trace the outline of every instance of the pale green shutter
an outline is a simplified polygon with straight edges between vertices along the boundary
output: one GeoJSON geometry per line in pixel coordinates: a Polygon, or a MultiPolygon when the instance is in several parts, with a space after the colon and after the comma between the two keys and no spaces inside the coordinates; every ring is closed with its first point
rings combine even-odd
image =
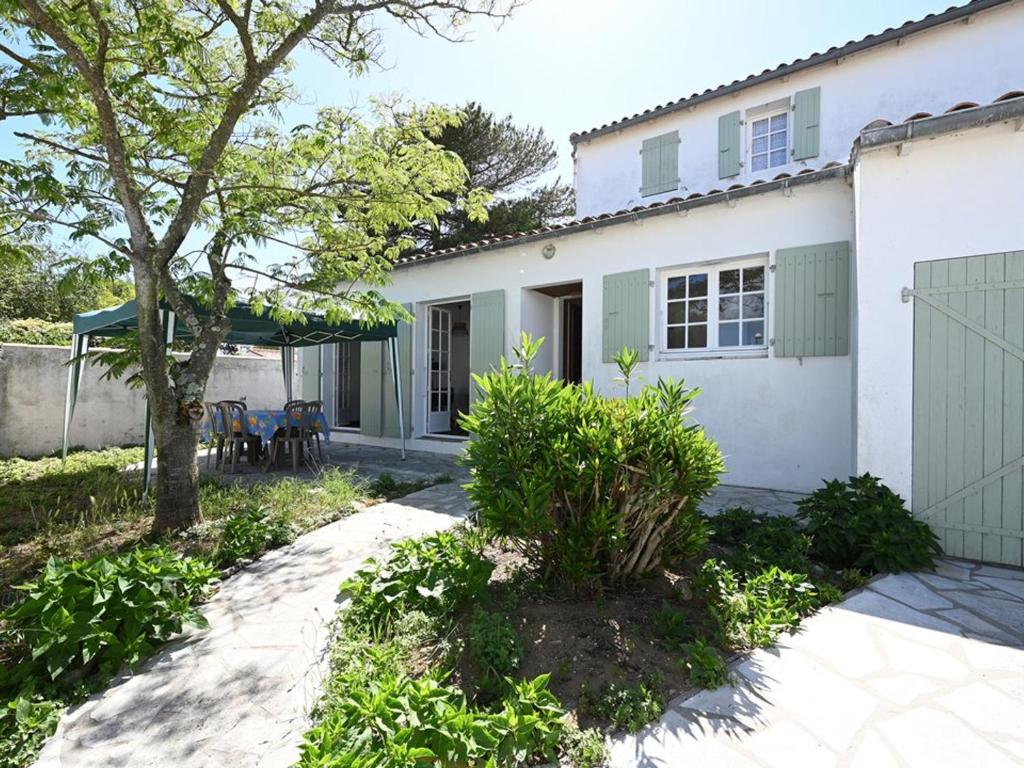
{"type": "Polygon", "coordinates": [[[719,151],[719,178],[726,178],[738,175],[741,169],[741,118],[739,110],[725,115],[720,116],[718,125],[719,151]]]}
{"type": "Polygon", "coordinates": [[[378,437],[382,435],[383,355],[384,342],[361,342],[360,347],[360,432],[365,435],[378,437]]]}
{"type": "Polygon", "coordinates": [[[846,356],[849,352],[850,300],[850,255],[849,242],[834,243],[777,250],[776,257],[774,303],[774,354],[778,357],[846,356]]]}
{"type": "MultiPolygon", "coordinates": [[[[412,326],[405,322],[398,322],[398,349],[402,391],[403,409],[407,437],[412,435],[411,407],[412,403],[412,326]]],[[[399,437],[398,414],[390,356],[385,342],[383,352],[385,363],[383,367],[382,394],[384,409],[382,432],[386,437],[399,437]]],[[[405,310],[412,312],[412,304],[404,304],[405,310]]]]}
{"type": "Polygon", "coordinates": [[[604,362],[613,362],[613,356],[624,347],[638,351],[642,361],[647,361],[649,356],[649,319],[650,297],[649,270],[643,269],[608,275],[603,277],[603,319],[602,358],[604,362]]]}
{"type": "MultiPolygon", "coordinates": [[[[505,293],[503,289],[472,294],[470,298],[470,373],[481,375],[498,366],[505,350],[505,293]]],[[[476,385],[471,385],[470,398],[472,403],[476,395],[476,385]]]]}
{"type": "Polygon", "coordinates": [[[309,401],[321,400],[321,359],[320,346],[302,347],[301,395],[302,399],[309,401]]]}
{"type": "Polygon", "coordinates": [[[642,168],[641,195],[646,196],[677,190],[679,183],[679,164],[678,155],[680,142],[678,130],[645,140],[641,148],[642,168]]]}
{"type": "Polygon", "coordinates": [[[820,150],[820,87],[798,91],[794,97],[794,115],[793,158],[797,160],[818,157],[820,150]]]}

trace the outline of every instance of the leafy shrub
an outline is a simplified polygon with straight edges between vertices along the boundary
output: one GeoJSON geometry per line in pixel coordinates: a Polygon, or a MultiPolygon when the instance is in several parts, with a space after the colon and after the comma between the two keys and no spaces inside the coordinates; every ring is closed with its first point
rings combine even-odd
{"type": "MultiPolygon", "coordinates": [[[[516,366],[503,360],[499,370],[473,378],[484,397],[478,398],[461,425],[476,438],[468,443],[462,459],[473,475],[467,490],[487,531],[506,539],[531,562],[541,564],[546,576],[574,590],[593,590],[639,577],[658,568],[671,556],[697,554],[705,543],[704,524],[697,511],[700,500],[711,490],[724,466],[716,444],[688,417],[697,392],[671,380],[661,380],[630,398],[602,397],[589,384],[577,385],[530,373],[530,364],[540,345],[524,334],[516,366]]],[[[622,356],[623,379],[629,379],[631,363],[622,356]]]]}
{"type": "Polygon", "coordinates": [[[52,558],[37,581],[21,587],[28,597],[1,615],[7,624],[5,632],[23,651],[26,659],[16,665],[14,674],[22,678],[43,676],[57,685],[93,671],[113,675],[122,664],[134,665],[152,653],[156,644],[178,633],[186,623],[205,626],[205,620],[192,604],[203,596],[218,573],[203,561],[177,555],[159,546],[114,556],[104,556],[68,563],[52,558]]]}
{"type": "Polygon", "coordinates": [[[71,347],[72,324],[68,322],[54,322],[33,318],[0,321],[0,343],[60,346],[71,347]]]}
{"type": "Polygon", "coordinates": [[[720,561],[707,560],[697,574],[696,584],[709,601],[708,611],[728,642],[741,647],[769,647],[782,631],[791,631],[797,627],[801,618],[812,612],[818,605],[817,591],[804,574],[794,574],[773,566],[743,581],[736,573],[720,561]]]}
{"type": "Polygon", "coordinates": [[[934,557],[942,553],[937,537],[926,523],[914,519],[905,508],[903,499],[873,476],[866,474],[859,477],[852,477],[845,483],[834,479],[807,498],[800,501],[798,518],[805,523],[805,529],[811,540],[812,556],[837,569],[856,568],[877,572],[892,572],[934,568],[934,557]]]}
{"type": "Polygon", "coordinates": [[[791,518],[765,515],[743,507],[724,510],[708,519],[712,542],[731,548],[725,558],[730,568],[745,574],[753,574],[772,566],[789,571],[809,573],[811,565],[808,557],[811,541],[801,530],[797,522],[791,518]]]}
{"type": "Polygon", "coordinates": [[[22,695],[8,702],[0,702],[0,768],[23,768],[34,761],[45,740],[54,733],[64,707],[59,702],[22,695]]]}
{"type": "Polygon", "coordinates": [[[367,628],[376,635],[385,636],[390,632],[394,621],[409,611],[418,610],[436,617],[449,616],[470,598],[482,593],[495,566],[467,545],[463,534],[442,532],[420,539],[407,539],[393,544],[390,557],[384,562],[372,559],[341,585],[341,589],[349,594],[351,601],[345,619],[354,625],[367,628]]]}
{"type": "Polygon", "coordinates": [[[567,723],[563,730],[560,748],[561,765],[567,768],[602,768],[607,765],[608,757],[608,751],[604,738],[600,732],[594,729],[582,730],[573,723],[567,723]]]}
{"type": "Polygon", "coordinates": [[[221,539],[218,548],[217,559],[223,565],[228,565],[242,560],[255,558],[270,549],[281,546],[295,539],[295,532],[290,522],[279,516],[271,516],[266,508],[257,508],[228,519],[224,525],[221,539]]]}
{"type": "Polygon", "coordinates": [[[671,649],[683,649],[693,638],[696,630],[687,613],[663,601],[661,606],[655,614],[653,620],[653,629],[655,634],[664,645],[671,649]]]}
{"type": "Polygon", "coordinates": [[[469,654],[482,675],[483,687],[486,693],[496,692],[504,679],[509,677],[517,671],[522,662],[525,650],[522,642],[511,622],[505,614],[485,610],[477,606],[474,611],[467,628],[469,654]]]}
{"type": "Polygon", "coordinates": [[[686,655],[681,664],[693,684],[708,689],[715,689],[730,682],[731,678],[727,665],[720,653],[703,638],[699,638],[688,647],[686,655]]]}
{"type": "Polygon", "coordinates": [[[325,768],[337,766],[405,766],[430,764],[446,768],[458,768],[469,765],[517,766],[532,758],[553,759],[564,726],[564,712],[547,688],[547,675],[517,684],[494,711],[471,708],[459,688],[444,684],[437,676],[429,674],[418,679],[389,672],[370,680],[362,678],[335,686],[336,692],[320,724],[306,734],[299,764],[300,768],[325,768]]]}
{"type": "Polygon", "coordinates": [[[632,734],[660,717],[664,710],[663,700],[655,685],[644,683],[633,685],[623,685],[608,681],[596,694],[585,688],[580,694],[580,708],[590,715],[609,722],[617,729],[625,729],[632,734]]]}

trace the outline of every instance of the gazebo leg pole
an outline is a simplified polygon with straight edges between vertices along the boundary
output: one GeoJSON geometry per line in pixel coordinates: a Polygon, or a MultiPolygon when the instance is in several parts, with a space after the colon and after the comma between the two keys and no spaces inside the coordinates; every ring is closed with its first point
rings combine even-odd
{"type": "Polygon", "coordinates": [[[403,397],[401,379],[401,375],[397,337],[389,339],[389,346],[391,351],[393,376],[399,426],[401,453],[401,457],[403,461],[406,459],[406,440],[405,417],[403,403],[403,397]]]}
{"type": "Polygon", "coordinates": [[[68,375],[63,428],[62,451],[62,462],[66,461],[68,450],[68,444],[70,425],[77,396],[77,388],[76,384],[79,352],[81,338],[80,334],[73,334],[72,338],[68,368],[68,375]]]}

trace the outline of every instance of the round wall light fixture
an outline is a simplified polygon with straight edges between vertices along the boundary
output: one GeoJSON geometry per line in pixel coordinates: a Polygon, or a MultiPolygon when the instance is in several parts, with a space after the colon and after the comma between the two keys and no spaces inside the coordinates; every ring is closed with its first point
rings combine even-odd
{"type": "Polygon", "coordinates": [[[553,258],[556,252],[556,248],[554,244],[549,243],[545,245],[542,249],[542,254],[545,259],[549,259],[553,258]]]}

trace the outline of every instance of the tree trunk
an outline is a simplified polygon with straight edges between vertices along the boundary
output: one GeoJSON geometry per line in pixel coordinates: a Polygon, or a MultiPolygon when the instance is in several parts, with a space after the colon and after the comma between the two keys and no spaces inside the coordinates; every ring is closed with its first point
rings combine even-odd
{"type": "Polygon", "coordinates": [[[152,529],[157,533],[188,527],[202,520],[198,494],[198,468],[196,460],[198,436],[195,426],[187,419],[175,418],[168,424],[164,424],[157,430],[157,442],[156,511],[152,529]]]}
{"type": "Polygon", "coordinates": [[[198,495],[198,469],[196,461],[198,438],[198,424],[203,414],[203,398],[208,377],[216,357],[217,339],[213,338],[198,343],[187,360],[176,363],[167,361],[166,330],[162,325],[156,277],[150,270],[135,268],[135,276],[139,339],[142,367],[155,437],[157,456],[156,504],[153,531],[157,533],[188,527],[202,521],[198,495]]]}

